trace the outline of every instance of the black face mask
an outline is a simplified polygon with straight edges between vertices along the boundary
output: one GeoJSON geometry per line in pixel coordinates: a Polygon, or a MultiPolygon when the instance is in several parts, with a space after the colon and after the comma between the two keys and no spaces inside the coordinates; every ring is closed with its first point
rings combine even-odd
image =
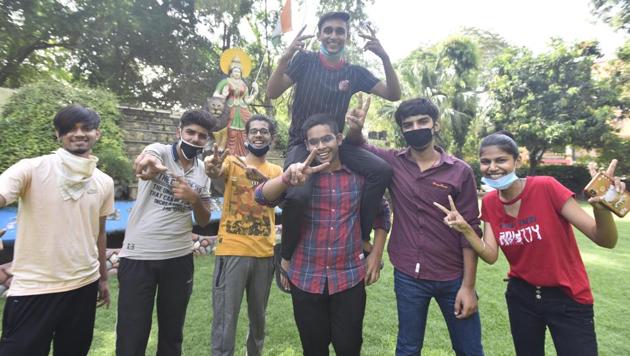
{"type": "Polygon", "coordinates": [[[193,145],[187,142],[182,139],[180,139],[180,146],[182,153],[187,160],[191,160],[196,157],[202,152],[204,147],[203,146],[199,146],[193,145]]]}
{"type": "Polygon", "coordinates": [[[254,155],[258,157],[262,157],[263,156],[269,151],[270,147],[270,145],[268,144],[260,148],[258,148],[254,147],[251,143],[247,142],[246,144],[246,148],[254,155]]]}
{"type": "Polygon", "coordinates": [[[431,128],[425,128],[403,132],[403,136],[408,145],[417,150],[423,149],[431,142],[433,135],[431,128]]]}

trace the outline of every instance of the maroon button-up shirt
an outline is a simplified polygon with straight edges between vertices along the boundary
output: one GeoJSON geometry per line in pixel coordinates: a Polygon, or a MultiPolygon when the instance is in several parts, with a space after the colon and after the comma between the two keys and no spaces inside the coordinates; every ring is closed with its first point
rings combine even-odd
{"type": "Polygon", "coordinates": [[[393,225],[388,247],[390,259],[395,268],[414,278],[438,281],[452,280],[461,277],[463,272],[463,248],[470,248],[464,236],[443,223],[445,214],[432,204],[437,202],[449,208],[448,194],[452,196],[458,210],[481,237],[476,181],[473,172],[469,165],[463,161],[447,154],[441,148],[435,147],[441,154],[439,164],[422,172],[412,157],[409,148],[398,150],[384,149],[364,144],[362,147],[378,155],[393,167],[393,179],[389,187],[393,203],[393,225]]]}

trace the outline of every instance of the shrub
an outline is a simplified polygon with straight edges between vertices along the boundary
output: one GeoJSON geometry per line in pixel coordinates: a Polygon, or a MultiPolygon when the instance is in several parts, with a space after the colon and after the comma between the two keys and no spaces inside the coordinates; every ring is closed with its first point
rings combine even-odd
{"type": "Polygon", "coordinates": [[[124,147],[122,133],[118,125],[120,114],[118,110],[116,97],[110,92],[100,89],[93,89],[79,85],[70,85],[59,81],[47,80],[22,87],[19,91],[14,94],[6,105],[0,119],[0,173],[20,159],[33,157],[49,153],[57,149],[59,145],[55,136],[52,120],[59,109],[67,105],[75,103],[95,110],[101,117],[101,138],[94,149],[94,154],[99,157],[99,167],[111,176],[121,182],[128,182],[132,179],[131,164],[124,153],[124,147]]]}

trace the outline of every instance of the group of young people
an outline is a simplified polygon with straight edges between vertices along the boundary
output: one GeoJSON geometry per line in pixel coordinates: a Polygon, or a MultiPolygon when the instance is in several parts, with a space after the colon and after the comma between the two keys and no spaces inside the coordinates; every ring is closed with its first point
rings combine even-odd
{"type": "MultiPolygon", "coordinates": [[[[138,198],[131,212],[120,256],[118,314],[116,326],[116,355],[145,355],[155,305],[158,319],[157,355],[181,355],[187,305],[193,289],[192,225],[207,225],[210,216],[209,191],[210,179],[224,181],[224,198],[212,284],[212,355],[232,355],[235,351],[236,324],[244,294],[247,300],[249,329],[246,354],[262,355],[265,333],[265,313],[275,269],[280,275],[281,284],[291,295],[295,320],[304,355],[328,355],[331,343],[337,355],[360,355],[366,299],[365,286],[377,281],[390,220],[389,206],[382,196],[389,189],[394,214],[388,251],[393,268],[398,317],[397,355],[415,355],[421,353],[429,303],[435,297],[445,320],[456,355],[482,355],[481,326],[475,289],[477,258],[493,264],[501,247],[510,265],[506,299],[516,355],[544,355],[545,330],[549,327],[558,355],[597,355],[597,346],[593,318],[593,297],[571,226],[575,226],[599,246],[613,248],[618,238],[612,214],[600,203],[601,197],[590,198],[593,215],[586,214],[568,190],[551,177],[517,177],[515,171],[521,162],[517,144],[508,132],[498,132],[481,140],[480,161],[484,183],[496,189],[484,197],[480,216],[475,178],[469,164],[446,153],[435,141],[440,130],[439,109],[429,99],[415,98],[401,102],[394,116],[408,146],[402,149],[384,149],[367,144],[361,131],[369,108],[369,97],[350,109],[350,100],[355,93],[374,94],[391,101],[400,100],[400,86],[391,62],[374,34],[365,35],[365,48],[381,58],[386,79],[382,82],[364,68],[347,63],[343,56],[349,31],[349,14],[337,12],[323,15],[318,24],[319,52],[305,51],[302,31],[282,55],[265,92],[272,99],[294,86],[289,146],[284,169],[267,161],[266,156],[278,130],[273,120],[260,114],[250,117],[245,126],[247,155],[238,156],[215,149],[202,161],[199,156],[211,138],[214,122],[203,109],[182,114],[175,144],[149,144],[133,163],[139,179],[138,198]],[[283,206],[281,255],[274,265],[275,205],[283,206]]],[[[91,149],[100,137],[98,113],[74,104],[59,111],[53,121],[62,148],[49,155],[22,160],[0,175],[0,207],[20,199],[12,283],[3,316],[0,355],[48,355],[52,341],[54,355],[86,355],[90,348],[97,299],[106,304],[110,302],[105,261],[105,217],[113,211],[113,180],[99,170],[91,149]]],[[[626,185],[615,177],[615,190],[623,192],[626,185]]],[[[606,173],[614,177],[614,161],[606,173]]]]}

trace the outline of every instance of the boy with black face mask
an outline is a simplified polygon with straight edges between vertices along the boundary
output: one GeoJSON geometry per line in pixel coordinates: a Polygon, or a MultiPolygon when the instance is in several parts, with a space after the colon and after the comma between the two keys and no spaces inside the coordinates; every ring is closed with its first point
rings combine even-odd
{"type": "Polygon", "coordinates": [[[349,127],[347,141],[361,146],[389,162],[393,169],[393,179],[389,187],[393,203],[394,219],[388,250],[391,261],[395,268],[395,287],[398,309],[399,328],[396,355],[419,354],[422,349],[427,311],[431,298],[436,298],[448,327],[453,349],[457,355],[482,355],[481,330],[475,287],[477,256],[463,235],[445,225],[442,212],[434,208],[434,201],[448,207],[450,196],[467,222],[480,234],[480,226],[476,184],[473,172],[468,164],[448,154],[435,143],[435,137],[440,128],[438,108],[428,99],[418,98],[402,101],[394,116],[408,145],[406,149],[384,149],[367,145],[361,133],[366,111],[358,108],[351,110],[346,117],[349,127]]]}
{"type": "Polygon", "coordinates": [[[275,237],[275,209],[259,205],[254,199],[254,189],[258,184],[282,174],[282,167],[266,161],[266,155],[276,134],[276,124],[266,116],[256,115],[249,119],[245,126],[247,141],[245,145],[249,152],[244,158],[229,155],[225,152],[220,155],[216,146],[214,155],[206,157],[204,161],[206,173],[213,179],[222,178],[225,182],[224,202],[218,235],[213,283],[212,301],[213,305],[212,338],[212,355],[234,355],[237,322],[243,294],[247,293],[249,328],[247,340],[247,355],[261,355],[265,336],[265,313],[274,271],[273,261],[275,237]]]}
{"type": "Polygon", "coordinates": [[[159,331],[157,354],[180,355],[183,338],[183,329],[188,300],[192,292],[193,270],[192,243],[193,212],[196,224],[203,226],[208,224],[210,216],[210,181],[204,171],[203,163],[197,158],[208,141],[210,132],[214,126],[214,121],[206,111],[194,110],[184,113],[176,132],[178,141],[172,144],[155,143],[146,147],[134,163],[139,182],[137,199],[130,214],[123,244],[120,254],[121,259],[118,272],[119,290],[116,351],[117,355],[144,355],[151,327],[153,307],[156,299],[159,331]]]}

